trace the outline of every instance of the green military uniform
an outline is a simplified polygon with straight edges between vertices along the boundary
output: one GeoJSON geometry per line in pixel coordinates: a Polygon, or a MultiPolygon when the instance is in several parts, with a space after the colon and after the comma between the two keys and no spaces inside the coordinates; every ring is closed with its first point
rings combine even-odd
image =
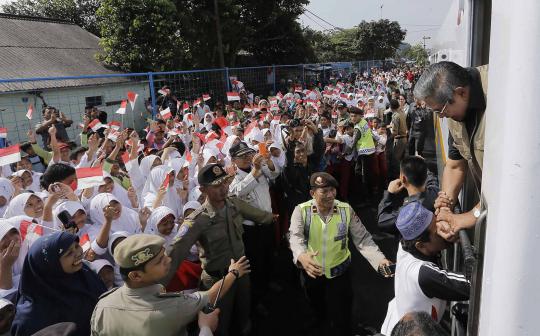
{"type": "MultiPolygon", "coordinates": [[[[235,197],[229,197],[225,202],[225,206],[221,209],[214,209],[208,200],[198,209],[189,215],[179,229],[179,238],[173,243],[171,252],[169,254],[172,259],[170,274],[162,281],[163,285],[168,283],[181,263],[185,258],[193,244],[200,242],[200,255],[203,271],[201,278],[203,288],[209,288],[223,276],[227,274],[231,259],[237,260],[245,255],[242,237],[243,233],[243,224],[244,219],[250,220],[256,223],[269,224],[273,221],[272,213],[255,208],[235,197]]],[[[242,331],[249,327],[250,295],[250,286],[249,277],[242,277],[236,281],[235,285],[225,294],[217,306],[221,309],[218,330],[222,334],[227,334],[231,318],[237,319],[234,324],[242,331]]],[[[213,164],[204,167],[199,173],[199,183],[202,175],[213,173],[217,176],[210,178],[219,183],[223,183],[223,179],[227,176],[223,169],[217,165],[213,164]]]]}
{"type": "MultiPolygon", "coordinates": [[[[187,295],[180,293],[174,293],[164,297],[165,288],[161,285],[155,284],[140,288],[130,288],[125,283],[122,287],[116,288],[102,295],[94,310],[91,321],[92,335],[109,336],[140,335],[187,335],[186,326],[191,322],[195,320],[199,311],[208,304],[208,298],[206,292],[198,292],[187,295]]],[[[155,235],[139,234],[128,237],[117,246],[114,253],[116,263],[122,268],[129,269],[144,264],[160,254],[165,242],[163,238],[155,235]]],[[[201,331],[201,335],[205,335],[205,331],[201,331]]]]}

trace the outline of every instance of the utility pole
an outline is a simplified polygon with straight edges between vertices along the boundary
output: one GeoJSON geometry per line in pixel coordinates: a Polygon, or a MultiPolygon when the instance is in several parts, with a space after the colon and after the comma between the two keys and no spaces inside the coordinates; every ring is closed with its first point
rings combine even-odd
{"type": "Polygon", "coordinates": [[[428,36],[424,36],[423,38],[422,36],[423,42],[423,47],[425,51],[426,49],[426,40],[428,40],[432,38],[428,36]]]}
{"type": "Polygon", "coordinates": [[[382,3],[381,2],[380,9],[380,17],[381,21],[383,17],[383,8],[384,4],[382,3]]]}
{"type": "Polygon", "coordinates": [[[218,4],[218,0],[214,0],[214,12],[216,24],[217,45],[218,49],[219,59],[219,64],[220,68],[224,68],[225,66],[224,55],[222,39],[220,22],[219,15],[218,4]]]}

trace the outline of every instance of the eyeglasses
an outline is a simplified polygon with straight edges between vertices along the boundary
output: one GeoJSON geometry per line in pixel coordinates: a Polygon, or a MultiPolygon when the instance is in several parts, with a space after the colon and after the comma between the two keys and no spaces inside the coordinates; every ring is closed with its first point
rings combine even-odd
{"type": "Polygon", "coordinates": [[[446,108],[449,103],[449,101],[448,99],[441,110],[434,110],[433,112],[437,114],[438,115],[439,115],[443,114],[446,108]]]}

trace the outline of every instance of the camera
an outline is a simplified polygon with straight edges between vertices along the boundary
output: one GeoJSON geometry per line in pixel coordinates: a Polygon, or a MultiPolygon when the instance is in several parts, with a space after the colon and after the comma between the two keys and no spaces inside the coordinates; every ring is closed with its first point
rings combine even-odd
{"type": "Polygon", "coordinates": [[[65,230],[74,229],[76,233],[78,230],[77,226],[72,217],[67,210],[64,210],[57,215],[58,218],[62,223],[65,229],[65,230]]]}

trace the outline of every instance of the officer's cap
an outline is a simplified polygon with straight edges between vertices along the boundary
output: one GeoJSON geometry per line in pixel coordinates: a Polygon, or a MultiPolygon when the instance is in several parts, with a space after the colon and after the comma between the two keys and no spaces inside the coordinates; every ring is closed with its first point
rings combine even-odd
{"type": "Polygon", "coordinates": [[[213,163],[212,164],[208,164],[201,169],[198,174],[198,181],[201,186],[205,186],[218,185],[222,183],[227,180],[229,176],[221,166],[217,164],[213,163]]]}
{"type": "Polygon", "coordinates": [[[165,240],[159,236],[151,234],[136,234],[128,237],[118,244],[114,250],[114,261],[122,268],[128,269],[143,265],[157,256],[161,251],[165,244],[165,240]]]}
{"type": "Polygon", "coordinates": [[[255,152],[256,151],[249,147],[246,143],[242,141],[235,145],[230,148],[229,153],[232,158],[243,156],[243,155],[255,153],[255,152]]]}
{"type": "Polygon", "coordinates": [[[331,175],[325,172],[318,172],[313,174],[312,173],[310,180],[310,185],[312,189],[328,187],[332,187],[336,188],[338,187],[338,183],[336,179],[331,175]]]}
{"type": "Polygon", "coordinates": [[[396,222],[396,226],[405,240],[413,240],[417,238],[428,228],[432,221],[433,217],[433,213],[422,206],[421,202],[412,202],[401,208],[396,222]]]}
{"type": "Polygon", "coordinates": [[[349,112],[352,114],[363,115],[364,113],[365,112],[361,109],[353,106],[349,108],[349,112]]]}

